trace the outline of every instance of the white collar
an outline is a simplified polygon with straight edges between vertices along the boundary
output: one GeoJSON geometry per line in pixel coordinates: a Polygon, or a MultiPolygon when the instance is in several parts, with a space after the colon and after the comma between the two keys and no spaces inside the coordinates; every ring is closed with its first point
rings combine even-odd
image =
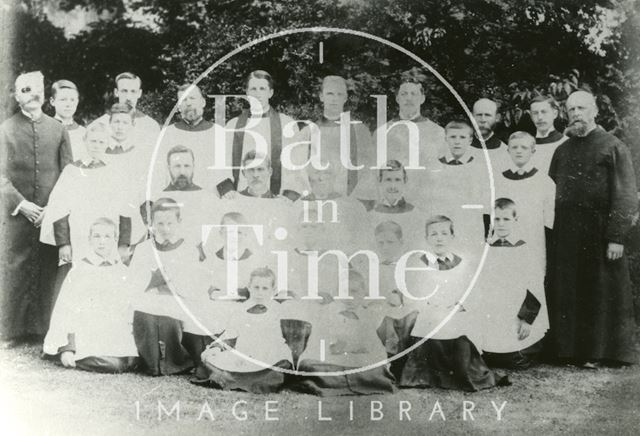
{"type": "Polygon", "coordinates": [[[404,198],[404,196],[403,196],[399,198],[392,204],[388,201],[386,197],[382,196],[382,200],[381,203],[386,206],[389,207],[394,207],[398,205],[404,198]]]}
{"type": "Polygon", "coordinates": [[[446,153],[445,158],[446,162],[449,163],[455,160],[457,160],[465,164],[469,163],[473,158],[473,156],[467,151],[462,157],[458,158],[453,157],[449,149],[446,153]]]}
{"type": "MultiPolygon", "coordinates": [[[[118,259],[116,254],[112,252],[112,254],[109,258],[105,258],[92,251],[92,252],[87,255],[86,257],[90,262],[92,265],[96,266],[100,266],[101,264],[102,263],[106,261],[114,265],[118,263],[118,259]]],[[[113,251],[117,252],[117,250],[113,251]]]]}
{"type": "Polygon", "coordinates": [[[116,146],[121,146],[124,151],[128,150],[134,147],[134,146],[127,141],[128,142],[118,142],[115,138],[111,138],[108,145],[108,149],[113,150],[116,146]]]}
{"type": "Polygon", "coordinates": [[[515,174],[517,174],[522,175],[531,171],[534,169],[534,164],[530,161],[529,161],[521,168],[518,167],[512,162],[510,166],[510,170],[515,174]]]}
{"type": "Polygon", "coordinates": [[[552,126],[551,128],[547,133],[546,135],[543,135],[539,133],[540,132],[536,130],[536,138],[546,138],[550,136],[555,130],[552,126]]]}
{"type": "Polygon", "coordinates": [[[418,111],[412,116],[408,118],[403,118],[400,113],[398,113],[398,117],[400,121],[413,121],[420,117],[421,115],[419,108],[418,111]]]}
{"type": "Polygon", "coordinates": [[[436,265],[438,264],[438,260],[446,260],[450,261],[450,262],[454,260],[454,253],[450,252],[443,256],[438,256],[432,252],[428,251],[425,255],[428,261],[429,265],[436,265]]]}
{"type": "Polygon", "coordinates": [[[64,126],[70,126],[74,124],[74,120],[72,118],[70,122],[67,122],[61,118],[57,113],[56,115],[55,113],[54,118],[58,121],[64,126]]]}
{"type": "Polygon", "coordinates": [[[499,240],[504,240],[508,242],[512,245],[516,245],[516,243],[520,240],[518,239],[517,239],[513,233],[511,234],[505,238],[498,237],[497,235],[493,235],[489,240],[489,244],[493,244],[499,240]]]}

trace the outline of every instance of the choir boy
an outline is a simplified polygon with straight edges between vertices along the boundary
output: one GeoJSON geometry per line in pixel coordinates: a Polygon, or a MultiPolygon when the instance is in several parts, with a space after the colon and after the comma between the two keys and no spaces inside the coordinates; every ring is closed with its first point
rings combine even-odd
{"type": "Polygon", "coordinates": [[[545,174],[549,172],[550,163],[556,148],[569,138],[556,130],[554,123],[559,115],[559,108],[558,104],[553,97],[540,95],[533,98],[530,104],[530,112],[531,118],[536,127],[535,141],[537,146],[537,150],[534,159],[534,164],[539,170],[545,174]]]}
{"type": "Polygon", "coordinates": [[[54,107],[55,111],[54,118],[62,123],[69,135],[70,142],[73,160],[77,160],[83,157],[85,152],[84,141],[85,128],[77,123],[74,118],[79,101],[79,93],[75,84],[68,80],[58,80],[52,85],[51,90],[50,104],[54,107]]]}

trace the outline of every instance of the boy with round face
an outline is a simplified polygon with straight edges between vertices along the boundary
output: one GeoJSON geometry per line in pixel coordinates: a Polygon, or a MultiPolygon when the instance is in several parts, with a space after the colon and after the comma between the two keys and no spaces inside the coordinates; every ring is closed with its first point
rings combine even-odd
{"type": "Polygon", "coordinates": [[[387,168],[378,170],[378,191],[379,201],[373,201],[361,200],[367,210],[371,210],[375,212],[389,214],[398,214],[410,212],[414,210],[414,206],[405,200],[405,193],[407,189],[407,183],[408,179],[406,171],[401,163],[394,160],[387,161],[387,168]]]}
{"type": "Polygon", "coordinates": [[[90,225],[88,238],[91,251],[69,274],[63,285],[55,306],[50,327],[43,346],[45,354],[58,355],[63,366],[99,372],[122,372],[132,370],[136,367],[138,355],[131,331],[131,311],[130,304],[132,295],[121,279],[126,273],[126,269],[118,260],[116,245],[118,237],[116,224],[110,219],[104,217],[97,220],[90,225]]]}
{"type": "Polygon", "coordinates": [[[74,160],[80,159],[84,154],[83,137],[85,133],[85,128],[77,123],[74,119],[79,100],[79,93],[77,87],[73,82],[66,80],[59,80],[52,85],[51,90],[50,104],[54,107],[55,113],[54,118],[61,122],[69,134],[72,152],[74,160]]]}
{"type": "Polygon", "coordinates": [[[541,95],[534,98],[530,104],[530,113],[532,121],[536,127],[535,143],[536,142],[538,151],[534,157],[534,165],[541,171],[547,174],[549,170],[551,160],[555,151],[558,146],[568,139],[565,135],[555,130],[554,124],[559,115],[559,108],[558,104],[553,97],[541,95]]]}
{"type": "Polygon", "coordinates": [[[391,220],[377,225],[374,232],[375,234],[376,248],[377,253],[382,264],[393,264],[404,254],[403,249],[404,244],[402,230],[401,226],[391,220]]]}
{"type": "Polygon", "coordinates": [[[429,250],[427,254],[423,255],[422,259],[425,264],[438,270],[448,270],[454,268],[459,265],[462,259],[451,251],[451,245],[454,239],[454,231],[453,222],[448,217],[439,215],[428,219],[425,225],[425,237],[429,250]]]}
{"type": "Polygon", "coordinates": [[[448,147],[448,153],[444,156],[440,157],[439,161],[446,165],[463,165],[472,162],[474,159],[473,153],[470,152],[470,146],[473,139],[473,130],[469,124],[465,121],[451,121],[445,127],[445,140],[448,147]]]}
{"type": "Polygon", "coordinates": [[[111,136],[114,141],[109,147],[108,154],[120,154],[131,150],[135,145],[130,142],[130,135],[132,131],[134,123],[134,119],[131,106],[125,103],[126,104],[114,104],[111,109],[111,113],[109,119],[109,124],[111,131],[111,136]]]}

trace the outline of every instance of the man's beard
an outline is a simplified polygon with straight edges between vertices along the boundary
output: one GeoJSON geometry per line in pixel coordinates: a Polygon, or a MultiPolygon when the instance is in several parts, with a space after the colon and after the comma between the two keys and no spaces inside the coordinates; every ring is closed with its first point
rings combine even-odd
{"type": "Polygon", "coordinates": [[[199,119],[202,115],[195,109],[185,109],[181,114],[182,118],[185,120],[189,122],[193,122],[199,119]]]}
{"type": "Polygon", "coordinates": [[[176,187],[180,188],[184,188],[190,185],[192,179],[186,176],[182,175],[176,177],[173,182],[176,187]]]}
{"type": "Polygon", "coordinates": [[[571,137],[581,137],[586,135],[587,131],[587,123],[583,121],[578,120],[571,123],[566,129],[565,134],[571,137]]]}

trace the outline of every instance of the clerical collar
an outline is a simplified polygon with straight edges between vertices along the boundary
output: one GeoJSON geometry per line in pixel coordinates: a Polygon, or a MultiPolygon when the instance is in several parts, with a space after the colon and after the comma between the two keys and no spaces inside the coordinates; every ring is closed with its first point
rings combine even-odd
{"type": "Polygon", "coordinates": [[[92,252],[82,259],[86,263],[95,266],[100,266],[98,267],[107,266],[112,266],[118,264],[119,262],[116,255],[113,255],[109,258],[105,258],[101,256],[94,252],[92,252]]]}
{"type": "Polygon", "coordinates": [[[442,157],[441,162],[450,165],[461,165],[469,163],[473,161],[474,157],[468,153],[467,153],[459,158],[455,158],[450,151],[447,151],[446,155],[442,157]]]}
{"type": "Polygon", "coordinates": [[[105,152],[105,153],[110,154],[120,154],[125,153],[131,151],[135,146],[125,142],[119,142],[115,140],[110,142],[105,152]]]}
{"type": "Polygon", "coordinates": [[[183,187],[179,187],[172,182],[164,189],[165,192],[176,191],[195,191],[202,190],[202,188],[192,182],[191,182],[187,185],[183,187]]]}
{"type": "Polygon", "coordinates": [[[270,105],[267,109],[260,112],[254,112],[250,110],[249,111],[250,117],[253,118],[268,118],[270,115],[271,108],[270,105]]]}
{"type": "Polygon", "coordinates": [[[559,141],[564,138],[563,134],[555,130],[553,130],[549,132],[549,134],[545,137],[541,137],[537,135],[536,136],[536,144],[545,144],[554,143],[559,141]]]}
{"type": "Polygon", "coordinates": [[[418,111],[417,113],[410,117],[406,118],[405,119],[400,112],[398,115],[398,120],[403,121],[416,121],[420,118],[422,117],[420,112],[418,111]]]}
{"type": "Polygon", "coordinates": [[[525,244],[525,242],[521,240],[516,238],[512,233],[506,237],[502,238],[495,235],[489,242],[490,246],[495,247],[517,247],[525,244]]]}
{"type": "Polygon", "coordinates": [[[248,187],[241,191],[240,190],[240,194],[248,197],[257,198],[265,198],[270,199],[275,197],[271,191],[267,190],[266,192],[259,196],[254,196],[256,195],[251,194],[249,189],[248,187]]]}
{"type": "Polygon", "coordinates": [[[329,118],[327,117],[323,114],[320,119],[318,124],[326,126],[340,126],[342,118],[345,117],[352,121],[356,121],[351,119],[351,116],[350,111],[344,111],[336,118],[329,118]]]}
{"type": "Polygon", "coordinates": [[[30,120],[34,122],[40,122],[43,118],[44,112],[41,111],[38,117],[37,118],[33,118],[33,117],[30,113],[26,111],[21,108],[21,113],[30,120]]]}
{"type": "Polygon", "coordinates": [[[173,250],[181,246],[185,239],[174,237],[173,241],[169,239],[159,240],[158,237],[153,237],[153,241],[155,248],[159,251],[168,251],[173,250]]]}
{"type": "Polygon", "coordinates": [[[381,204],[389,208],[402,207],[406,202],[403,196],[397,199],[392,203],[388,201],[387,197],[383,197],[381,201],[381,204]]]}
{"type": "MultiPolygon", "coordinates": [[[[484,140],[485,145],[488,150],[494,150],[499,149],[503,145],[502,141],[495,135],[493,130],[490,135],[484,140]]],[[[482,149],[482,143],[478,137],[474,135],[473,142],[472,140],[471,146],[478,149],[482,149]]]]}
{"type": "Polygon", "coordinates": [[[536,131],[536,133],[535,137],[538,138],[547,138],[552,135],[555,131],[556,130],[552,127],[546,134],[547,135],[543,135],[538,131],[536,131]]]}
{"type": "Polygon", "coordinates": [[[205,119],[202,116],[199,121],[192,123],[187,122],[186,120],[182,119],[178,121],[174,124],[174,127],[179,130],[187,131],[192,132],[196,132],[203,131],[211,129],[214,125],[214,123],[205,119]]]}
{"type": "Polygon", "coordinates": [[[78,167],[82,169],[91,169],[100,168],[106,166],[106,165],[103,161],[99,159],[94,159],[89,157],[85,157],[80,160],[74,162],[73,164],[78,167]]]}
{"type": "Polygon", "coordinates": [[[253,254],[249,249],[245,248],[241,256],[234,259],[233,258],[227,259],[226,255],[227,251],[226,252],[225,247],[222,247],[215,253],[216,257],[217,257],[221,260],[244,260],[248,258],[253,254]]]}

